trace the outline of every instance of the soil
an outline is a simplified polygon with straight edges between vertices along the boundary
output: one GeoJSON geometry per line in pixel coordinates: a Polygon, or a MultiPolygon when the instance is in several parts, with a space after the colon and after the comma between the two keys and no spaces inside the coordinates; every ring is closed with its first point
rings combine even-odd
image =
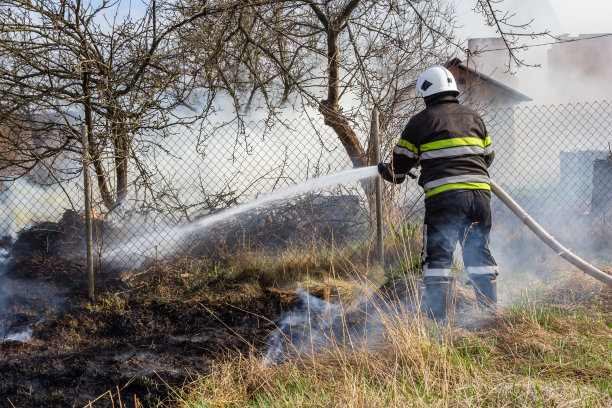
{"type": "MultiPolygon", "coordinates": [[[[244,352],[260,348],[265,338],[274,328],[271,321],[295,302],[295,296],[278,291],[264,289],[258,294],[231,301],[199,295],[191,300],[181,300],[137,294],[126,297],[109,297],[98,300],[98,306],[91,306],[83,292],[75,291],[64,298],[65,306],[60,312],[49,311],[44,321],[38,321],[30,326],[34,328],[33,338],[28,342],[7,341],[0,345],[0,407],[64,406],[83,406],[108,391],[118,392],[126,407],[133,406],[134,395],[145,407],[165,398],[169,386],[178,386],[195,373],[207,372],[209,361],[233,350],[244,352]]],[[[32,324],[32,319],[22,318],[30,312],[13,315],[13,321],[21,319],[24,324],[32,324]]],[[[110,406],[110,398],[100,398],[93,406],[110,406]]]]}
{"type": "MultiPolygon", "coordinates": [[[[116,391],[118,386],[123,401],[133,400],[135,394],[144,406],[163,398],[168,391],[166,385],[177,386],[196,372],[206,372],[209,361],[231,350],[247,352],[253,347],[258,348],[273,327],[263,316],[273,318],[290,305],[277,292],[266,291],[257,299],[251,299],[248,305],[235,305],[231,307],[215,303],[163,301],[155,300],[146,303],[139,299],[130,300],[119,310],[86,311],[82,306],[84,299],[68,298],[69,303],[79,303],[67,308],[55,318],[36,325],[33,338],[29,343],[6,342],[0,346],[0,406],[30,407],[37,406],[82,406],[108,391],[116,391]],[[248,307],[248,313],[241,308],[248,307]]],[[[95,406],[105,406],[109,399],[105,399],[95,406]]]]}
{"type": "Polygon", "coordinates": [[[93,401],[92,407],[120,406],[133,407],[136,398],[141,406],[155,406],[166,399],[171,387],[179,386],[197,373],[206,373],[211,361],[233,351],[245,353],[263,348],[266,337],[275,328],[273,321],[297,302],[295,294],[244,282],[232,284],[225,282],[197,290],[187,289],[169,276],[173,272],[151,268],[128,280],[118,272],[96,277],[96,286],[101,293],[93,303],[88,301],[84,268],[81,257],[58,256],[61,245],[47,246],[44,242],[55,242],[68,230],[61,224],[42,224],[25,232],[13,243],[3,242],[4,247],[11,247],[12,261],[0,279],[0,322],[5,341],[8,333],[28,329],[34,330],[32,337],[28,342],[0,341],[0,407],[82,407],[93,401]]]}

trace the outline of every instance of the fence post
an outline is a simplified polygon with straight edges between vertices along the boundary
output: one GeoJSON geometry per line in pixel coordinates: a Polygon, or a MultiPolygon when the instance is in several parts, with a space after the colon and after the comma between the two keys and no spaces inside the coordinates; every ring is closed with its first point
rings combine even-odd
{"type": "Polygon", "coordinates": [[[92,232],[90,181],[89,165],[90,163],[89,150],[88,133],[87,126],[83,124],[82,129],[83,157],[84,191],[85,205],[85,222],[86,244],[87,265],[88,283],[88,293],[90,300],[94,300],[94,280],[93,257],[92,232]]]}
{"type": "MultiPolygon", "coordinates": [[[[376,230],[377,252],[378,260],[381,266],[384,268],[384,257],[383,234],[382,203],[382,194],[381,181],[380,177],[376,177],[374,182],[375,186],[375,197],[376,219],[376,230]]],[[[371,137],[373,160],[373,164],[376,165],[380,162],[379,125],[379,112],[377,106],[375,106],[372,112],[371,137]]]]}

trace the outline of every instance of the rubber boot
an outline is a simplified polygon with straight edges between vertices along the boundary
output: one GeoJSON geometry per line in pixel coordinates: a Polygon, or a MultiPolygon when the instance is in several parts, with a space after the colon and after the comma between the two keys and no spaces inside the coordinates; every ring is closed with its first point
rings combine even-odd
{"type": "Polygon", "coordinates": [[[451,298],[453,279],[445,277],[425,277],[424,280],[425,287],[424,294],[424,298],[421,305],[421,310],[423,315],[439,321],[446,318],[448,308],[451,304],[451,298]]]}
{"type": "Polygon", "coordinates": [[[485,274],[483,275],[470,275],[470,281],[474,288],[478,307],[482,310],[494,312],[496,308],[497,300],[496,279],[496,275],[492,274],[485,274]]]}

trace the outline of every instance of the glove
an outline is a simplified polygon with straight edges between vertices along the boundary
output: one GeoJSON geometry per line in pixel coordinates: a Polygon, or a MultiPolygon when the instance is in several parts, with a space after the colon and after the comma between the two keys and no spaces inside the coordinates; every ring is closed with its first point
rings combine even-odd
{"type": "Polygon", "coordinates": [[[394,174],[390,163],[382,163],[382,162],[378,164],[378,171],[381,176],[385,181],[393,183],[398,184],[402,183],[405,179],[405,174],[400,177],[396,177],[394,174]]]}

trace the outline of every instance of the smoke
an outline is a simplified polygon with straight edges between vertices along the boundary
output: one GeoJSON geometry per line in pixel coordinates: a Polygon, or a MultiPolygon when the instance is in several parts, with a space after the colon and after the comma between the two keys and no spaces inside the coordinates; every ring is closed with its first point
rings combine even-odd
{"type": "Polygon", "coordinates": [[[329,302],[311,295],[301,287],[297,286],[298,303],[294,308],[281,316],[276,329],[269,335],[262,364],[267,365],[305,357],[320,356],[335,350],[375,351],[385,347],[397,335],[404,337],[401,333],[411,327],[416,330],[419,324],[432,336],[442,342],[448,340],[449,329],[458,328],[471,330],[483,328],[495,319],[492,314],[478,310],[472,290],[460,281],[456,281],[453,291],[450,309],[446,319],[438,322],[428,322],[420,312],[422,297],[422,278],[404,274],[381,288],[375,288],[369,283],[363,281],[354,299],[348,302],[338,301],[329,302]]]}
{"type": "MultiPolygon", "coordinates": [[[[555,271],[568,270],[574,270],[573,266],[568,263],[546,245],[513,214],[494,199],[493,226],[491,237],[492,252],[501,268],[502,275],[500,281],[505,284],[510,284],[514,283],[526,287],[522,278],[529,277],[539,280],[555,279],[555,271]]],[[[546,211],[526,211],[558,241],[576,254],[597,267],[606,266],[612,259],[612,241],[608,232],[610,227],[610,220],[599,213],[589,213],[583,214],[556,212],[552,210],[546,211]]],[[[583,273],[576,270],[577,275],[583,273]]]]}
{"type": "Polygon", "coordinates": [[[72,207],[73,202],[79,204],[84,201],[78,195],[82,195],[74,181],[65,183],[64,187],[72,193],[70,198],[58,185],[46,187],[29,181],[25,176],[14,181],[4,183],[4,188],[0,196],[0,237],[7,236],[14,238],[22,230],[37,222],[48,221],[57,221],[66,210],[72,207]]]}
{"type": "MultiPolygon", "coordinates": [[[[511,15],[513,23],[531,23],[522,33],[539,33],[548,31],[551,35],[530,39],[527,35],[520,39],[520,45],[525,44],[527,48],[514,51],[527,65],[522,67],[510,64],[512,72],[503,74],[508,69],[509,53],[484,51],[480,56],[486,60],[488,55],[496,54],[496,62],[493,67],[489,61],[482,63],[476,57],[476,69],[487,75],[502,74],[500,80],[532,98],[534,104],[565,103],[609,99],[612,90],[609,79],[612,74],[610,66],[612,37],[603,38],[553,45],[539,45],[556,41],[552,36],[568,39],[579,36],[592,37],[602,33],[611,33],[608,16],[612,13],[612,3],[590,0],[581,2],[540,0],[531,1],[528,5],[519,0],[507,0],[495,4],[495,8],[500,10],[498,16],[511,15]]],[[[483,16],[472,11],[473,2],[466,0],[455,0],[458,23],[462,26],[456,31],[461,39],[500,37],[493,27],[485,25],[483,16]]]]}
{"type": "Polygon", "coordinates": [[[294,352],[309,348],[312,353],[323,350],[336,336],[335,330],[344,311],[341,303],[330,303],[310,295],[299,285],[297,291],[299,299],[299,305],[284,315],[278,324],[278,329],[273,332],[269,340],[269,346],[264,359],[265,364],[276,362],[294,352]]]}
{"type": "Polygon", "coordinates": [[[7,341],[27,342],[35,332],[36,325],[44,321],[45,317],[53,315],[62,309],[64,300],[60,293],[51,283],[41,279],[25,279],[14,276],[9,269],[13,264],[10,241],[4,240],[0,243],[0,343],[7,341]]]}
{"type": "Polygon", "coordinates": [[[8,310],[10,305],[10,297],[14,295],[14,291],[12,281],[4,277],[10,260],[10,255],[9,250],[5,247],[0,247],[0,327],[0,344],[6,341],[12,340],[15,341],[25,341],[29,340],[33,332],[31,328],[27,327],[14,327],[12,320],[14,315],[8,310]]]}
{"type": "Polygon", "coordinates": [[[24,330],[16,333],[7,334],[5,337],[3,335],[4,341],[9,341],[26,342],[30,340],[32,336],[33,332],[33,328],[25,328],[24,330]]]}
{"type": "Polygon", "coordinates": [[[364,287],[352,303],[329,302],[311,295],[299,285],[297,289],[299,302],[296,307],[282,316],[276,330],[268,337],[266,353],[261,363],[266,364],[278,363],[293,358],[323,354],[333,348],[351,348],[361,350],[374,350],[382,344],[385,333],[391,325],[415,319],[415,310],[418,310],[417,287],[416,281],[411,280],[392,293],[376,292],[370,288],[364,287]]]}

